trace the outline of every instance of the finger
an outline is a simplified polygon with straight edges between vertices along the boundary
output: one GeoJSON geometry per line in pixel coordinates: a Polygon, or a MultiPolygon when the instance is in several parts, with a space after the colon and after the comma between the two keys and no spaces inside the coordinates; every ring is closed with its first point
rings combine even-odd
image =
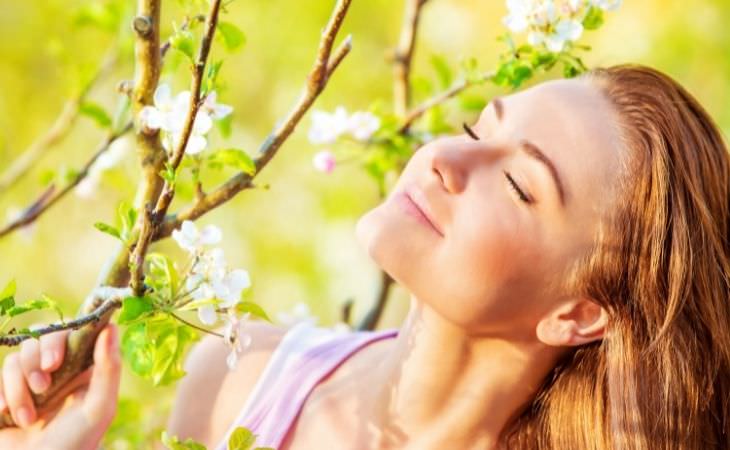
{"type": "Polygon", "coordinates": [[[3,390],[2,377],[0,372],[0,413],[4,413],[7,408],[7,401],[6,403],[4,392],[3,390]]]}
{"type": "Polygon", "coordinates": [[[23,372],[28,385],[34,393],[40,393],[47,389],[51,382],[51,378],[49,374],[41,370],[40,365],[40,345],[37,339],[28,339],[21,343],[20,357],[20,361],[23,372]]]}
{"type": "Polygon", "coordinates": [[[12,417],[15,423],[24,428],[32,424],[36,417],[36,413],[29,390],[28,390],[20,363],[20,357],[17,351],[8,355],[5,359],[2,372],[4,393],[12,417]]]}
{"type": "Polygon", "coordinates": [[[41,367],[45,372],[52,372],[58,369],[64,360],[67,340],[70,330],[64,330],[52,333],[40,337],[41,367]]]}
{"type": "Polygon", "coordinates": [[[116,409],[121,371],[121,357],[119,352],[118,329],[114,324],[108,324],[100,334],[95,344],[94,353],[94,365],[92,371],[90,383],[84,401],[84,407],[90,420],[96,419],[101,423],[109,423],[114,416],[116,409]]]}

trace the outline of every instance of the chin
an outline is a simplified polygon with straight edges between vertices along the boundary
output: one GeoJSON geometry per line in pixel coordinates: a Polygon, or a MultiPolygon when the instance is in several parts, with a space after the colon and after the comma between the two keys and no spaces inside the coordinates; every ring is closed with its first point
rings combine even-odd
{"type": "Polygon", "coordinates": [[[412,276],[418,273],[419,268],[415,262],[419,260],[419,252],[416,235],[409,233],[408,224],[398,219],[385,205],[381,204],[366,213],[358,219],[355,229],[356,238],[360,246],[378,266],[404,287],[408,290],[412,276]]]}

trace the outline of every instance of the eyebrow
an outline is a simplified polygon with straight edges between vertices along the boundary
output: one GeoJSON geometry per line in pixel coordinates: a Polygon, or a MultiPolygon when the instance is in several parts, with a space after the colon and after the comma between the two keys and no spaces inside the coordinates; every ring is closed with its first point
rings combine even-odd
{"type": "MultiPolygon", "coordinates": [[[[561,206],[565,208],[565,190],[557,169],[553,163],[539,147],[533,143],[525,139],[520,141],[519,148],[529,156],[543,164],[548,170],[552,177],[557,189],[561,206]]],[[[497,119],[501,121],[504,115],[504,103],[499,97],[495,97],[491,102],[494,108],[497,119]]]]}

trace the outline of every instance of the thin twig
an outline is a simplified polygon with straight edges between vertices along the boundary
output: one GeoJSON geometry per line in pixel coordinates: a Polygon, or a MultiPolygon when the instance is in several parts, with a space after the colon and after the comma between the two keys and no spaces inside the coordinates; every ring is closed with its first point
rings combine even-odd
{"type": "Polygon", "coordinates": [[[194,220],[223,204],[243,190],[254,186],[252,181],[275,155],[280,147],[288,138],[327,84],[332,72],[351,49],[351,39],[345,39],[339,47],[332,54],[332,46],[352,0],[339,0],[328,23],[323,32],[315,63],[307,78],[307,82],[301,95],[290,112],[270,134],[259,148],[258,156],[254,160],[256,170],[253,175],[242,172],[238,173],[222,185],[199,199],[191,206],[173,216],[168,216],[161,224],[152,240],[158,240],[170,235],[173,230],[179,227],[184,220],[194,220]],[[325,55],[332,55],[332,61],[325,60],[325,55]]]}
{"type": "Polygon", "coordinates": [[[407,112],[410,104],[411,94],[410,72],[415,46],[418,27],[421,12],[423,5],[429,0],[406,0],[406,6],[399,41],[394,54],[394,103],[396,115],[403,117],[407,112]]]}
{"type": "Polygon", "coordinates": [[[34,222],[77,185],[88,175],[89,171],[98,158],[109,149],[110,145],[131,129],[132,125],[131,122],[117,132],[109,134],[98,147],[94,154],[84,165],[74,179],[61,189],[56,189],[55,185],[50,186],[28,207],[16,218],[1,228],[0,229],[0,238],[7,236],[13,231],[34,222]]]}
{"type": "Polygon", "coordinates": [[[169,314],[174,318],[182,323],[187,325],[202,332],[213,335],[223,338],[226,337],[222,334],[211,330],[206,329],[186,320],[180,317],[171,311],[169,314]]]}
{"type": "Polygon", "coordinates": [[[389,293],[394,281],[386,271],[382,270],[380,272],[381,278],[377,297],[373,305],[368,311],[357,327],[358,330],[373,330],[377,325],[384,310],[389,294],[389,293]]]}
{"type": "Polygon", "coordinates": [[[399,129],[399,133],[407,133],[413,122],[419,118],[425,113],[432,108],[443,103],[449,99],[457,95],[466,89],[477,84],[487,81],[494,76],[494,72],[490,71],[483,74],[480,78],[472,80],[465,79],[458,81],[449,88],[433,97],[429,98],[418,106],[412,109],[405,117],[399,129]]]}
{"type": "Polygon", "coordinates": [[[16,346],[28,339],[63,330],[76,330],[90,323],[99,321],[102,316],[111,310],[121,307],[122,303],[121,299],[117,298],[113,298],[102,303],[96,310],[89,314],[75,319],[71,321],[51,324],[37,330],[33,330],[33,334],[24,334],[6,335],[0,336],[0,346],[16,346]]]}
{"type": "Polygon", "coordinates": [[[0,177],[0,193],[4,192],[31,169],[40,159],[45,152],[64,139],[72,128],[78,117],[80,108],[94,85],[110,71],[116,61],[117,53],[116,48],[108,52],[96,73],[76,95],[65,103],[63,109],[50,128],[15,159],[0,177]]]}

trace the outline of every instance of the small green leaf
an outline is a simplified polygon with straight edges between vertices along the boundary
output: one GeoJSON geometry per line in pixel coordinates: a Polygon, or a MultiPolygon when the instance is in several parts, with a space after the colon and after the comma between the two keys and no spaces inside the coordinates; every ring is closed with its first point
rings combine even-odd
{"type": "Polygon", "coordinates": [[[171,37],[170,42],[171,47],[179,51],[188,57],[190,61],[194,61],[195,44],[193,35],[189,30],[179,30],[171,37]]]}
{"type": "Polygon", "coordinates": [[[582,23],[583,27],[587,30],[593,30],[598,28],[604,23],[603,11],[599,8],[595,6],[590,6],[582,23]]]}
{"type": "Polygon", "coordinates": [[[16,280],[12,279],[3,289],[0,293],[0,299],[4,299],[10,297],[14,297],[16,292],[17,287],[16,280]]]}
{"type": "Polygon", "coordinates": [[[245,313],[250,312],[254,316],[258,317],[264,320],[271,322],[270,318],[267,315],[263,309],[257,304],[250,302],[242,301],[236,305],[236,309],[238,312],[245,313]]]}
{"type": "Polygon", "coordinates": [[[254,162],[246,152],[239,149],[231,148],[216,151],[208,157],[208,165],[212,168],[218,168],[222,166],[230,166],[242,171],[250,175],[254,174],[256,170],[254,162]]]}
{"type": "Polygon", "coordinates": [[[220,60],[208,65],[202,91],[201,96],[205,95],[210,92],[216,89],[217,79],[220,72],[221,67],[223,63],[223,60],[220,60]]]}
{"type": "Polygon", "coordinates": [[[0,316],[6,315],[9,310],[15,306],[15,301],[14,297],[16,292],[16,281],[13,279],[6,285],[0,293],[0,316]]]}
{"type": "Polygon", "coordinates": [[[165,168],[158,173],[169,185],[174,185],[176,180],[176,172],[170,164],[166,162],[165,164],[165,168]]]}
{"type": "Polygon", "coordinates": [[[161,437],[162,442],[168,449],[173,450],[206,450],[205,446],[189,438],[182,442],[175,436],[169,436],[167,431],[163,431],[161,437]]]}
{"type": "Polygon", "coordinates": [[[137,212],[134,208],[130,203],[126,201],[121,201],[117,209],[117,215],[122,225],[121,235],[122,235],[126,241],[135,224],[137,216],[137,212]]]}
{"type": "Polygon", "coordinates": [[[435,71],[439,80],[441,87],[445,89],[449,87],[453,80],[453,76],[450,68],[447,61],[443,56],[439,55],[433,55],[431,58],[431,64],[435,71]]]}
{"type": "Polygon", "coordinates": [[[112,123],[112,119],[106,111],[101,106],[94,102],[86,101],[79,106],[79,110],[80,114],[87,116],[94,120],[100,127],[105,128],[110,127],[112,123]]]}
{"type": "Polygon", "coordinates": [[[228,51],[234,51],[246,43],[246,37],[243,31],[241,30],[234,24],[229,22],[219,22],[217,26],[225,46],[228,51]]]}
{"type": "Polygon", "coordinates": [[[231,134],[232,130],[232,122],[233,114],[229,114],[221,119],[215,122],[217,127],[223,138],[229,138],[231,134]]]}
{"type": "Polygon", "coordinates": [[[229,450],[250,450],[255,443],[256,437],[250,430],[244,427],[237,427],[231,434],[228,442],[228,446],[229,450]]]}
{"type": "Polygon", "coordinates": [[[26,313],[30,311],[48,309],[54,309],[61,317],[63,319],[62,313],[56,302],[47,296],[43,295],[42,298],[29,301],[23,303],[12,307],[7,310],[7,314],[11,317],[26,313]]]}
{"type": "Polygon", "coordinates": [[[123,240],[120,231],[116,228],[110,225],[106,224],[102,222],[96,222],[94,225],[95,228],[102,232],[110,235],[118,239],[123,240]]]}
{"type": "Polygon", "coordinates": [[[152,300],[147,297],[128,297],[123,299],[122,304],[121,312],[118,318],[118,324],[125,324],[134,321],[144,314],[153,310],[154,306],[152,300]]]}

